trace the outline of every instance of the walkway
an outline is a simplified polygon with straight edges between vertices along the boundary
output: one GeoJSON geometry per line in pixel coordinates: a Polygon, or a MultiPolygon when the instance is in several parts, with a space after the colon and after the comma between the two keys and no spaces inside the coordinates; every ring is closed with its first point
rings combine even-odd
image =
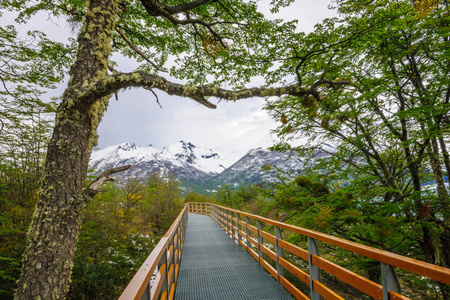
{"type": "Polygon", "coordinates": [[[246,252],[209,216],[189,213],[187,228],[176,291],[175,300],[207,300],[211,299],[238,300],[292,299],[285,289],[246,252]]]}

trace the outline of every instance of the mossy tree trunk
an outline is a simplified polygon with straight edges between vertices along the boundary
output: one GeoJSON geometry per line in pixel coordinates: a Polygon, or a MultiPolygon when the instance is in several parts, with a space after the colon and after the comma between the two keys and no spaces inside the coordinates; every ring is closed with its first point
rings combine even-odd
{"type": "Polygon", "coordinates": [[[69,286],[73,258],[81,226],[82,213],[89,203],[90,197],[83,193],[91,150],[96,140],[96,129],[105,108],[108,97],[91,100],[92,106],[78,100],[76,90],[107,75],[108,57],[111,47],[112,32],[117,11],[117,1],[92,0],[78,39],[79,46],[76,61],[70,71],[71,78],[66,92],[57,113],[54,131],[48,148],[43,175],[40,181],[39,198],[28,234],[27,248],[24,255],[22,273],[15,296],[16,299],[54,299],[63,298],[69,286]]]}

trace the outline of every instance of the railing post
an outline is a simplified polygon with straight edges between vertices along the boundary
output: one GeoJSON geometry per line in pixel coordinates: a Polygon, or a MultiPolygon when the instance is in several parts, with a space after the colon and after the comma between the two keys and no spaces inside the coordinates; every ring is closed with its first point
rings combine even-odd
{"type": "Polygon", "coordinates": [[[226,209],[227,216],[227,220],[229,223],[230,232],[229,233],[234,240],[234,230],[233,225],[234,227],[233,217],[233,213],[231,211],[227,210],[226,209]]]}
{"type": "Polygon", "coordinates": [[[223,225],[225,228],[229,225],[226,224],[228,223],[227,218],[227,211],[228,210],[224,209],[222,211],[222,216],[221,216],[223,225]]]}
{"type": "Polygon", "coordinates": [[[242,241],[242,236],[241,238],[240,230],[242,229],[239,221],[241,221],[241,217],[239,213],[236,213],[237,223],[237,225],[238,243],[241,244],[238,242],[242,241]]]}
{"type": "Polygon", "coordinates": [[[381,262],[382,285],[383,287],[383,300],[388,300],[389,298],[389,291],[392,291],[401,294],[401,287],[396,274],[394,267],[391,265],[381,262]]]}
{"type": "Polygon", "coordinates": [[[224,213],[225,215],[225,209],[221,208],[220,211],[221,209],[221,214],[219,216],[219,221],[222,225],[224,228],[225,224],[225,218],[224,213]]]}
{"type": "Polygon", "coordinates": [[[277,277],[277,281],[279,281],[279,276],[285,276],[284,272],[284,268],[279,264],[279,258],[283,258],[283,248],[278,245],[278,240],[282,239],[281,228],[277,226],[275,228],[275,239],[276,253],[276,257],[277,277]]]}
{"type": "Polygon", "coordinates": [[[164,263],[165,265],[165,277],[160,279],[164,281],[163,282],[161,288],[160,294],[159,295],[155,295],[157,299],[159,299],[161,294],[164,290],[168,291],[168,262],[167,258],[168,252],[168,248],[166,248],[162,257],[158,264],[158,272],[161,273],[161,267],[164,263]]]}
{"type": "Polygon", "coordinates": [[[176,233],[173,238],[174,238],[174,260],[173,258],[174,264],[174,273],[173,282],[175,287],[174,290],[173,298],[175,298],[176,290],[177,278],[178,280],[177,266],[180,262],[181,245],[180,238],[182,222],[182,218],[177,226],[176,233]]]}
{"type": "Polygon", "coordinates": [[[147,300],[145,299],[151,300],[151,283],[149,280],[149,284],[148,282],[146,289],[143,294],[141,298],[141,300],[147,300]]]}
{"type": "Polygon", "coordinates": [[[314,289],[313,279],[319,282],[320,282],[320,269],[316,266],[312,264],[312,255],[319,255],[319,253],[317,245],[315,239],[308,237],[309,266],[310,276],[310,284],[311,296],[311,300],[321,300],[321,295],[317,292],[314,289]]]}
{"type": "Polygon", "coordinates": [[[224,213],[226,214],[225,218],[226,222],[227,234],[231,234],[232,231],[231,220],[230,214],[228,210],[227,209],[224,213]]]}
{"type": "MultiPolygon", "coordinates": [[[[171,288],[173,283],[175,283],[175,246],[173,237],[172,236],[168,245],[168,249],[169,251],[172,246],[172,251],[170,261],[167,262],[167,287],[168,285],[167,292],[167,297],[168,299],[170,294],[171,288]],[[170,273],[170,269],[172,266],[173,270],[172,268],[172,274],[169,274],[170,273]]],[[[168,253],[167,253],[168,255],[170,254],[168,253]]]]}
{"type": "Polygon", "coordinates": [[[223,209],[222,214],[223,212],[222,219],[223,225],[226,229],[228,226],[227,211],[226,209],[223,209]]]}
{"type": "Polygon", "coordinates": [[[183,223],[183,235],[182,239],[183,238],[182,242],[184,243],[184,240],[187,228],[188,216],[189,216],[188,211],[186,211],[185,216],[183,223]]]}
{"type": "Polygon", "coordinates": [[[249,235],[251,235],[249,228],[248,230],[249,221],[249,217],[245,216],[246,230],[246,239],[247,251],[250,252],[251,246],[251,244],[249,240],[249,235]]]}
{"type": "Polygon", "coordinates": [[[178,244],[179,238],[179,234],[180,224],[178,224],[174,235],[173,237],[174,245],[173,252],[174,250],[174,271],[178,262],[177,251],[179,247],[179,242],[178,244]]]}
{"type": "Polygon", "coordinates": [[[221,219],[220,221],[221,214],[221,210],[223,210],[219,207],[217,207],[216,206],[215,211],[217,222],[220,226],[221,219]]]}
{"type": "Polygon", "coordinates": [[[235,231],[234,226],[235,224],[233,219],[234,217],[234,212],[229,211],[230,218],[231,222],[231,226],[232,238],[235,239],[235,231]]]}
{"type": "Polygon", "coordinates": [[[258,254],[258,263],[260,263],[260,260],[263,259],[264,252],[260,249],[260,245],[264,244],[263,243],[263,238],[260,234],[259,231],[261,230],[262,232],[262,222],[259,220],[257,220],[257,236],[258,254]]]}

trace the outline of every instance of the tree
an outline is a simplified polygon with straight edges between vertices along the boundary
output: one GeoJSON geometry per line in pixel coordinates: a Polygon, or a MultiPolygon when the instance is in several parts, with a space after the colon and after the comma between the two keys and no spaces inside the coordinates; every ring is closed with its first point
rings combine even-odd
{"type": "Polygon", "coordinates": [[[45,101],[41,99],[47,90],[54,88],[56,83],[62,79],[63,75],[62,70],[70,61],[70,56],[65,57],[72,49],[70,44],[66,46],[49,40],[43,34],[36,31],[31,31],[20,36],[16,29],[12,26],[0,27],[0,171],[0,245],[0,298],[12,298],[15,284],[20,274],[20,263],[25,243],[26,231],[32,215],[35,204],[39,178],[46,146],[52,126],[51,117],[55,109],[55,101],[45,101]]]}
{"type": "Polygon", "coordinates": [[[155,233],[161,234],[165,233],[181,211],[183,207],[183,202],[179,196],[181,189],[180,190],[181,185],[179,181],[171,174],[164,176],[158,172],[154,172],[147,177],[145,181],[145,194],[141,201],[142,205],[141,211],[143,215],[142,219],[147,223],[152,224],[155,230],[155,233]]]}
{"type": "Polygon", "coordinates": [[[217,202],[219,204],[231,207],[235,207],[234,198],[234,196],[229,184],[225,184],[222,188],[222,186],[218,188],[218,190],[216,194],[217,202]]]}
{"type": "MultiPolygon", "coordinates": [[[[108,105],[109,98],[120,90],[132,87],[141,87],[149,90],[158,89],[170,94],[189,98],[211,108],[215,107],[206,97],[215,97],[232,101],[252,97],[262,97],[288,94],[297,96],[317,94],[317,88],[324,83],[319,81],[313,88],[297,84],[281,87],[244,89],[244,85],[255,75],[267,75],[267,84],[279,82],[286,72],[278,72],[273,63],[283,59],[294,34],[294,24],[265,20],[254,2],[197,0],[192,2],[172,1],[165,3],[151,0],[133,1],[105,0],[81,1],[68,0],[54,1],[45,0],[34,3],[22,0],[1,2],[2,8],[20,10],[18,21],[23,22],[42,9],[80,25],[74,61],[69,71],[70,79],[57,110],[52,137],[48,145],[44,169],[41,176],[38,200],[28,234],[17,298],[62,298],[67,290],[72,266],[72,261],[81,223],[81,218],[93,195],[97,194],[98,188],[106,179],[106,175],[93,182],[88,188],[84,187],[90,153],[97,140],[97,127],[108,105]],[[114,51],[142,62],[138,70],[129,74],[116,71],[110,57],[114,51]],[[156,71],[169,71],[171,75],[188,80],[188,84],[176,84],[157,74],[156,71]],[[169,69],[165,66],[166,61],[175,57],[176,66],[169,69]],[[227,90],[217,86],[226,83],[239,90],[227,90]]],[[[275,2],[275,8],[290,3],[285,1],[275,2]]]]}
{"type": "Polygon", "coordinates": [[[94,197],[83,218],[83,224],[75,254],[73,271],[69,293],[67,295],[67,299],[78,299],[87,297],[99,299],[117,299],[149,253],[168,229],[183,208],[183,204],[179,197],[179,182],[172,177],[164,177],[157,173],[152,173],[145,179],[139,179],[132,177],[123,178],[117,183],[110,183],[102,187],[103,192],[94,197]]]}
{"type": "Polygon", "coordinates": [[[189,192],[189,193],[185,195],[184,200],[185,203],[192,202],[203,202],[214,203],[215,201],[214,197],[211,197],[204,194],[198,194],[193,192],[189,192]]]}
{"type": "Polygon", "coordinates": [[[51,129],[51,124],[42,112],[45,107],[33,106],[15,113],[13,118],[3,119],[4,128],[0,135],[0,189],[0,287],[0,298],[12,298],[12,292],[20,273],[20,263],[25,241],[26,230],[29,224],[35,204],[39,176],[41,169],[45,143],[49,138],[49,133],[51,129]]]}
{"type": "MultiPolygon", "coordinates": [[[[307,85],[320,80],[328,81],[331,86],[345,79],[353,83],[344,88],[338,85],[325,97],[287,97],[272,101],[267,107],[282,124],[277,130],[288,143],[277,147],[286,150],[290,148],[306,156],[314,157],[315,162],[305,165],[305,174],[297,178],[286,192],[296,191],[295,201],[281,200],[278,204],[292,212],[292,207],[300,207],[311,226],[405,255],[412,254],[431,263],[450,267],[449,192],[445,185],[445,174],[450,172],[447,147],[449,130],[449,101],[450,97],[449,72],[448,1],[337,1],[341,19],[327,20],[293,49],[298,58],[296,62],[297,77],[307,85]],[[288,140],[300,135],[308,140],[302,147],[290,147],[288,140]],[[336,145],[331,150],[328,144],[336,145]]],[[[450,297],[449,287],[441,283],[440,288],[445,300],[450,297]]]]}
{"type": "Polygon", "coordinates": [[[46,90],[52,89],[63,78],[63,69],[71,60],[65,55],[71,51],[71,45],[65,45],[48,40],[43,33],[36,31],[30,31],[21,37],[13,26],[0,27],[0,43],[1,47],[0,60],[0,163],[0,177],[2,181],[8,181],[9,185],[17,184],[15,189],[2,189],[1,196],[6,197],[6,192],[9,197],[26,198],[33,193],[37,185],[37,180],[41,166],[40,162],[44,152],[44,147],[52,126],[49,116],[55,111],[55,100],[44,101],[40,99],[46,90]]]}

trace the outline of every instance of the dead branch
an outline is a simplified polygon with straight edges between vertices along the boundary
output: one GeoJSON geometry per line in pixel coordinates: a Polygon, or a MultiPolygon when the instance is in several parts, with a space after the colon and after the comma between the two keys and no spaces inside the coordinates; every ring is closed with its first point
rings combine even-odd
{"type": "Polygon", "coordinates": [[[109,178],[108,177],[113,174],[125,171],[131,169],[131,165],[125,165],[127,166],[123,166],[109,169],[104,171],[93,181],[90,184],[85,190],[84,192],[85,196],[87,196],[91,198],[96,195],[99,191],[100,186],[109,181],[114,181],[113,179],[109,178]]]}

